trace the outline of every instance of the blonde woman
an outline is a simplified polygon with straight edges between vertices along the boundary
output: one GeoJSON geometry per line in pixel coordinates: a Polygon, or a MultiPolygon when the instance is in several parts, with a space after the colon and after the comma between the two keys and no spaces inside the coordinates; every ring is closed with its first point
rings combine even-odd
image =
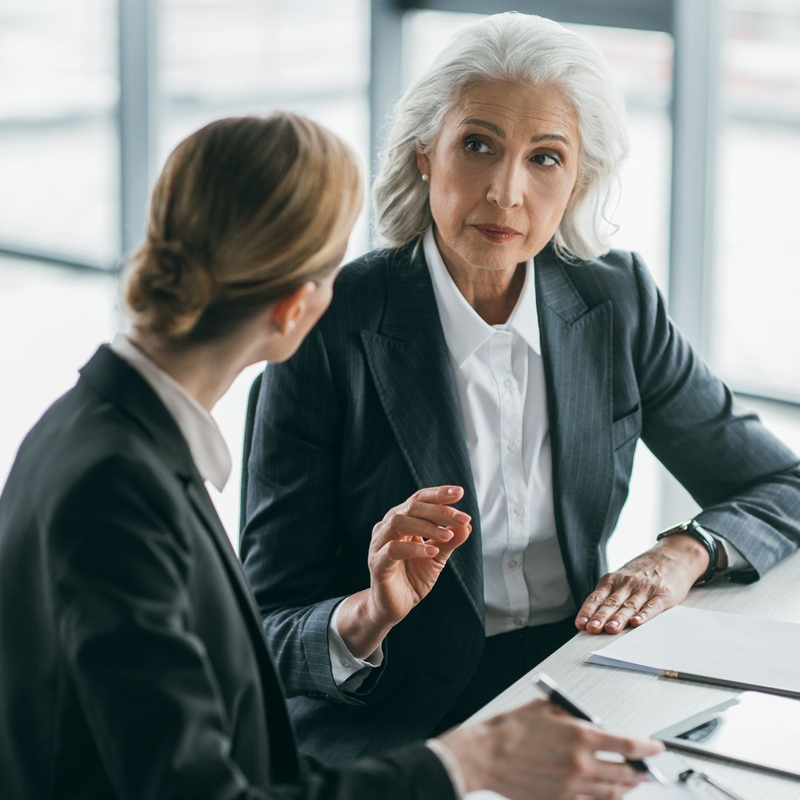
{"type": "MultiPolygon", "coordinates": [[[[648,755],[659,747],[599,733],[541,702],[434,741],[333,770],[298,755],[281,688],[262,633],[259,613],[203,482],[223,487],[230,468],[230,455],[209,412],[244,367],[259,361],[288,359],[329,304],[336,271],[361,204],[360,175],[352,153],[335,136],[302,117],[284,114],[265,119],[227,119],[208,125],[182,142],[169,158],[154,191],[146,241],[134,259],[127,288],[130,332],[101,347],[84,368],[75,387],[53,404],[23,442],[0,500],[0,765],[4,800],[54,799],[277,798],[449,798],[460,788],[492,787],[512,797],[614,796],[637,780],[630,766],[596,761],[595,750],[616,750],[633,759],[648,755]],[[530,742],[541,742],[541,757],[529,755],[530,742]]],[[[387,563],[422,554],[397,552],[382,556],[387,563]]],[[[463,540],[467,530],[455,524],[447,540],[463,540]]]]}

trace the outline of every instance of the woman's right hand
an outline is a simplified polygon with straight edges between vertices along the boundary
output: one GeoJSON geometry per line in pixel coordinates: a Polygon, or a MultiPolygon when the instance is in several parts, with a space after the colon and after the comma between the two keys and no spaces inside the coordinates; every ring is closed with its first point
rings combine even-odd
{"type": "Polygon", "coordinates": [[[442,486],[418,490],[402,504],[391,509],[373,529],[368,558],[370,577],[370,589],[352,595],[342,604],[337,621],[338,630],[351,653],[358,658],[366,658],[378,648],[390,629],[407,615],[432,589],[453,551],[467,539],[471,531],[470,516],[449,506],[463,498],[463,488],[456,486],[442,486]]]}
{"type": "Polygon", "coordinates": [[[613,735],[574,718],[548,701],[537,699],[519,708],[478,723],[467,723],[442,736],[441,740],[459,763],[468,791],[488,789],[512,800],[571,800],[584,797],[617,800],[647,778],[629,764],[597,759],[597,752],[616,753],[628,760],[640,760],[664,750],[662,743],[613,735]]]}

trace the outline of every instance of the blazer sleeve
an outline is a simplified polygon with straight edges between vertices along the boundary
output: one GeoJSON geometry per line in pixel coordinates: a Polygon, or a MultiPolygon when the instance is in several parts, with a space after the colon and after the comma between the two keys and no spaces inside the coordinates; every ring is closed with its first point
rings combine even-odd
{"type": "Polygon", "coordinates": [[[373,669],[358,690],[351,692],[335,684],[330,663],[328,628],[334,609],[345,597],[336,580],[342,539],[336,523],[339,498],[342,413],[322,335],[317,325],[292,359],[282,364],[269,364],[264,373],[257,407],[248,472],[246,519],[240,543],[240,556],[262,616],[264,631],[288,696],[306,695],[356,705],[364,704],[383,673],[388,659],[386,642],[383,663],[373,669]]]}
{"type": "Polygon", "coordinates": [[[384,757],[357,762],[343,769],[331,769],[309,760],[294,782],[257,787],[250,784],[230,756],[232,721],[228,719],[203,642],[191,633],[188,623],[193,613],[186,583],[193,555],[174,498],[140,461],[114,455],[97,464],[75,483],[56,507],[48,526],[49,558],[54,580],[58,633],[69,673],[116,796],[124,800],[201,797],[223,800],[371,800],[378,797],[402,799],[452,797],[454,792],[441,763],[424,745],[410,746],[384,757]]]}
{"type": "Polygon", "coordinates": [[[688,491],[703,509],[696,517],[698,522],[736,546],[754,569],[737,575],[737,580],[754,581],[797,548],[800,541],[800,468],[797,456],[763,426],[757,415],[738,406],[730,389],[710,372],[669,318],[663,298],[637,255],[633,254],[634,270],[638,286],[640,309],[639,341],[634,344],[643,419],[642,438],[654,454],[688,491]]]}

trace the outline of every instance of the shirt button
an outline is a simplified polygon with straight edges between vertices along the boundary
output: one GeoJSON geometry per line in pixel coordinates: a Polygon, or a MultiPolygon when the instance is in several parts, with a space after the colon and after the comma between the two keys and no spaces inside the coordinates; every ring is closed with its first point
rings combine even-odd
{"type": "Polygon", "coordinates": [[[524,626],[524,620],[518,617],[513,620],[514,625],[518,627],[520,627],[524,626]]]}
{"type": "Polygon", "coordinates": [[[349,668],[352,666],[350,661],[344,658],[341,658],[339,662],[341,666],[345,668],[349,668]]]}
{"type": "Polygon", "coordinates": [[[507,450],[512,452],[516,450],[517,446],[516,442],[512,441],[508,441],[507,444],[507,450]]]}
{"type": "Polygon", "coordinates": [[[518,504],[513,507],[514,513],[518,516],[522,516],[524,510],[522,506],[518,504]]]}
{"type": "Polygon", "coordinates": [[[519,561],[516,559],[512,559],[508,561],[508,567],[512,569],[516,568],[519,564],[519,561]]]}
{"type": "Polygon", "coordinates": [[[506,390],[511,391],[513,388],[513,382],[509,379],[505,379],[503,383],[504,386],[506,390]]]}

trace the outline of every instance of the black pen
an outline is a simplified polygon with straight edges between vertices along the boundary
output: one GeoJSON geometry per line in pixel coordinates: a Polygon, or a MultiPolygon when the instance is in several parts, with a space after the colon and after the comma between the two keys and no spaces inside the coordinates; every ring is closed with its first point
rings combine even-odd
{"type": "MultiPolygon", "coordinates": [[[[574,717],[590,722],[596,726],[601,728],[601,723],[598,717],[583,709],[558,686],[555,681],[544,673],[538,673],[532,676],[533,681],[541,691],[545,693],[550,701],[574,717]]],[[[659,770],[655,769],[642,760],[632,760],[626,759],[627,763],[636,770],[647,774],[657,783],[663,786],[671,785],[659,770]]]]}

